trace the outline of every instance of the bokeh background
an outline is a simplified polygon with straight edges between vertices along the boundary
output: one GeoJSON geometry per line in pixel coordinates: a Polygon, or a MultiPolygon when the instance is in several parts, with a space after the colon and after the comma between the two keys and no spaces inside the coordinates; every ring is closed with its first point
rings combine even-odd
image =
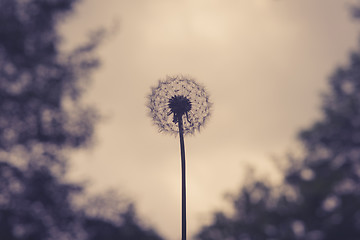
{"type": "Polygon", "coordinates": [[[190,239],[205,240],[231,239],[248,240],[278,239],[335,240],[358,240],[360,235],[360,147],[359,22],[360,4],[355,0],[105,0],[0,0],[0,240],[94,240],[115,239],[140,240],[180,239],[181,202],[180,153],[179,138],[160,133],[148,115],[147,103],[151,88],[168,75],[189,76],[205,86],[214,104],[211,118],[198,134],[186,136],[188,225],[190,239]]]}
{"type": "Polygon", "coordinates": [[[190,76],[206,86],[214,105],[212,117],[201,133],[186,138],[188,194],[188,218],[189,232],[194,233],[203,224],[209,222],[211,210],[227,208],[227,204],[223,197],[224,193],[237,189],[244,177],[247,165],[254,166],[258,174],[268,174],[275,182],[280,179],[272,160],[283,157],[288,151],[299,151],[295,136],[298,130],[307,126],[320,116],[321,93],[326,87],[327,79],[337,66],[346,63],[348,55],[357,46],[358,24],[350,16],[350,5],[355,1],[341,0],[294,1],[282,0],[259,0],[245,1],[225,0],[167,1],[163,0],[143,1],[111,0],[103,1],[87,0],[78,5],[74,14],[59,27],[65,39],[63,46],[65,49],[84,40],[87,32],[98,27],[109,27],[113,33],[99,49],[102,66],[93,76],[94,80],[87,92],[86,101],[97,106],[104,118],[97,127],[96,142],[93,149],[72,155],[70,179],[91,179],[91,191],[100,191],[108,187],[116,189],[135,200],[141,214],[165,236],[175,240],[179,236],[180,218],[180,162],[178,138],[158,133],[147,114],[146,103],[150,88],[167,75],[185,74],[190,76]]]}

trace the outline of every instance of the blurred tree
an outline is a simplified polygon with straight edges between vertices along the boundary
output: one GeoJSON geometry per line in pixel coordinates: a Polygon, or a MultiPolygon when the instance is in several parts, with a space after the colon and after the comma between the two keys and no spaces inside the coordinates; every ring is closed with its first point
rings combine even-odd
{"type": "Polygon", "coordinates": [[[24,171],[8,163],[0,162],[0,174],[1,178],[0,185],[1,189],[0,192],[1,201],[0,208],[0,239],[8,240],[17,239],[32,239],[36,240],[47,239],[85,239],[86,235],[82,227],[82,222],[80,212],[75,212],[71,204],[71,198],[75,193],[79,193],[81,188],[73,184],[64,184],[45,167],[24,171]]]}
{"type": "Polygon", "coordinates": [[[278,188],[268,185],[266,180],[258,180],[254,179],[252,169],[246,176],[246,181],[238,194],[232,195],[228,195],[228,199],[233,203],[233,214],[226,214],[223,212],[216,212],[213,216],[212,223],[208,226],[204,226],[197,235],[195,239],[206,240],[259,240],[274,239],[289,240],[298,239],[293,231],[293,225],[294,221],[292,211],[295,206],[294,192],[289,191],[285,192],[284,189],[278,188]]]}
{"type": "Polygon", "coordinates": [[[90,71],[98,65],[98,60],[91,54],[102,36],[97,35],[87,44],[76,49],[71,53],[66,55],[59,52],[59,46],[60,38],[56,30],[57,23],[70,11],[77,0],[34,0],[30,1],[10,0],[1,0],[0,5],[0,61],[1,65],[0,72],[0,109],[1,113],[0,126],[0,145],[1,149],[8,151],[19,144],[28,148],[32,148],[39,142],[43,148],[54,144],[56,148],[65,147],[77,147],[86,144],[92,134],[94,116],[93,111],[88,107],[84,107],[77,102],[87,81],[90,71]]]}
{"type": "Polygon", "coordinates": [[[101,205],[108,210],[112,210],[113,218],[108,219],[109,215],[91,215],[86,218],[84,222],[85,231],[87,232],[88,236],[88,240],[116,239],[136,240],[140,239],[151,240],[157,240],[161,239],[157,233],[150,228],[146,228],[141,222],[138,218],[135,209],[134,205],[130,203],[125,207],[125,211],[114,211],[115,207],[109,207],[109,205],[101,205]]]}
{"type": "Polygon", "coordinates": [[[137,219],[132,207],[128,204],[123,210],[113,206],[104,206],[119,216],[118,221],[88,214],[88,204],[78,208],[74,203],[74,198],[84,198],[83,187],[78,184],[65,182],[64,175],[67,169],[67,154],[70,150],[88,146],[91,142],[97,115],[95,110],[79,101],[94,69],[100,64],[94,51],[104,37],[104,31],[98,31],[91,36],[88,42],[68,53],[60,51],[61,38],[58,33],[57,26],[71,12],[78,0],[0,0],[0,203],[0,240],[87,239],[97,240],[110,239],[161,239],[155,232],[147,228],[137,219]]]}
{"type": "MultiPolygon", "coordinates": [[[[304,155],[300,158],[289,157],[288,166],[284,170],[284,181],[282,186],[275,187],[266,184],[266,180],[249,180],[238,194],[232,197],[234,212],[231,216],[220,212],[215,214],[212,224],[206,226],[198,233],[197,238],[203,240],[227,239],[238,240],[278,239],[285,240],[295,239],[312,240],[337,240],[341,239],[352,240],[360,239],[360,98],[360,49],[351,54],[348,66],[337,69],[330,79],[330,89],[323,97],[323,118],[299,134],[300,139],[304,146],[304,155]]],[[[359,9],[355,8],[355,17],[359,17],[359,9]]]]}

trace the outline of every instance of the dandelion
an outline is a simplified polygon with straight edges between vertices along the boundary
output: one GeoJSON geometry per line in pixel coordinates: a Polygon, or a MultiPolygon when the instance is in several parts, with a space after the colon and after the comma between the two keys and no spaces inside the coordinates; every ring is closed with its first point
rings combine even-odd
{"type": "Polygon", "coordinates": [[[210,114],[212,104],[210,103],[208,94],[206,93],[205,88],[197,83],[192,79],[181,76],[177,76],[175,77],[169,77],[164,81],[160,81],[157,87],[152,88],[152,91],[148,98],[149,99],[148,106],[150,111],[150,115],[153,119],[154,123],[159,127],[159,131],[177,135],[179,133],[180,141],[181,161],[182,183],[182,240],[186,240],[186,189],[185,166],[185,155],[184,134],[193,134],[201,128],[205,123],[210,114]]]}
{"type": "Polygon", "coordinates": [[[179,130],[178,124],[181,117],[182,121],[184,134],[193,134],[201,128],[205,123],[210,114],[211,106],[212,105],[209,101],[209,97],[205,90],[205,88],[197,83],[192,79],[179,76],[174,77],[169,77],[164,81],[160,81],[157,87],[152,88],[152,92],[149,96],[149,101],[148,106],[150,110],[150,114],[153,119],[155,124],[158,125],[160,132],[164,132],[172,134],[178,134],[179,130]]]}

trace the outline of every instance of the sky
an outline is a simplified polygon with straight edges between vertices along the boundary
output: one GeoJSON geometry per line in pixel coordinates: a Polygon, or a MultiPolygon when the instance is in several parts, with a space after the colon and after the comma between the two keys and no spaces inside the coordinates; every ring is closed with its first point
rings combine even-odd
{"type": "Polygon", "coordinates": [[[167,239],[180,239],[181,197],[180,159],[179,138],[159,132],[148,115],[146,103],[152,87],[167,76],[180,74],[191,77],[205,86],[214,105],[212,115],[205,127],[197,135],[185,137],[187,168],[188,235],[192,235],[211,219],[211,213],[216,210],[229,208],[230,204],[224,198],[225,193],[238,191],[248,170],[247,166],[253,166],[258,174],[267,176],[275,182],[279,177],[273,163],[274,159],[282,159],[288,151],[298,151],[301,147],[296,139],[297,133],[321,117],[321,93],[326,91],[327,80],[336,67],[346,64],[349,53],[357,47],[359,25],[350,19],[349,6],[354,0],[152,0],[83,0],[76,8],[73,15],[63,22],[59,29],[64,38],[63,49],[67,50],[85,41],[89,32],[101,27],[117,29],[102,45],[98,50],[102,65],[93,75],[93,79],[83,101],[97,107],[103,118],[98,124],[93,148],[72,153],[69,180],[89,180],[89,191],[97,193],[111,188],[134,201],[141,217],[167,239]]]}

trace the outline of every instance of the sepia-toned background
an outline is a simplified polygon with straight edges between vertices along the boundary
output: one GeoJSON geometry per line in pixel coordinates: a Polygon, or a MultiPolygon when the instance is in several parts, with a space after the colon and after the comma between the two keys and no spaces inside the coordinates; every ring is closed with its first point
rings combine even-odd
{"type": "Polygon", "coordinates": [[[113,188],[134,200],[141,216],[168,239],[178,239],[180,230],[180,162],[178,138],[159,133],[147,114],[146,103],[150,88],[167,75],[185,74],[192,77],[207,87],[214,105],[212,117],[201,132],[193,136],[186,137],[188,197],[188,226],[190,234],[209,221],[211,211],[228,206],[223,196],[226,192],[236,190],[240,185],[248,165],[254,166],[258,174],[268,174],[275,182],[280,178],[272,162],[274,158],[280,158],[288,151],[299,151],[295,134],[320,116],[321,92],[326,89],[326,82],[335,67],[345,63],[349,52],[357,46],[358,26],[350,17],[349,8],[351,0],[127,0],[87,0],[76,6],[75,14],[62,23],[60,30],[64,37],[62,47],[64,51],[84,41],[90,31],[103,27],[109,28],[111,33],[98,51],[103,65],[93,76],[93,80],[85,98],[86,103],[96,105],[103,117],[98,125],[94,146],[90,151],[74,152],[68,178],[74,180],[90,179],[90,191],[101,192],[108,188],[113,188]]]}

